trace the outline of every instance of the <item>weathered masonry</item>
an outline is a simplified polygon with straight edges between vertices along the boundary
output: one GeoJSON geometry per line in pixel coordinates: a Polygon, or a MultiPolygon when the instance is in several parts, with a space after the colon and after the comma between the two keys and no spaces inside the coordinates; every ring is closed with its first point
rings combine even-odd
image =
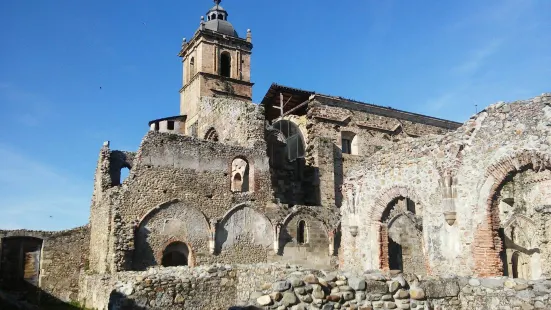
{"type": "Polygon", "coordinates": [[[253,47],[251,30],[241,37],[229,21],[228,12],[216,0],[189,41],[184,39],[179,54],[183,68],[179,115],[153,119],[137,150],[112,150],[108,141],[99,150],[88,226],[62,232],[0,231],[0,289],[16,293],[34,288],[60,301],[76,301],[96,309],[124,309],[133,306],[152,309],[224,309],[249,306],[264,309],[549,309],[551,286],[551,189],[551,95],[546,94],[529,100],[491,105],[463,124],[273,83],[259,105],[252,102],[251,60],[253,47]],[[121,170],[129,169],[128,177],[123,180],[121,170]]]}

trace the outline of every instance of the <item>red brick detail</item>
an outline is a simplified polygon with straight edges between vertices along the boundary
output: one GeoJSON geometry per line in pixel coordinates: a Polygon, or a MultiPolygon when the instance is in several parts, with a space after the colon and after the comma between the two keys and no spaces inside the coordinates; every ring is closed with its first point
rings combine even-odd
{"type": "MultiPolygon", "coordinates": [[[[417,204],[423,206],[423,204],[417,194],[413,190],[406,187],[394,186],[385,190],[375,201],[373,210],[369,217],[379,226],[379,268],[382,270],[389,270],[388,238],[388,230],[386,226],[381,223],[383,213],[390,203],[397,198],[403,197],[404,198],[409,198],[417,204]]],[[[428,266],[428,259],[425,259],[425,264],[428,266]]]]}
{"type": "Polygon", "coordinates": [[[383,213],[390,203],[397,198],[403,197],[404,198],[409,198],[417,204],[423,206],[417,194],[411,189],[404,187],[398,186],[394,186],[389,188],[375,200],[374,209],[373,215],[374,215],[373,219],[380,222],[383,213]]]}
{"type": "Polygon", "coordinates": [[[389,270],[389,263],[388,242],[388,229],[386,226],[382,225],[380,226],[379,235],[380,235],[379,242],[380,246],[379,253],[380,253],[379,260],[379,268],[382,270],[389,270]]]}
{"type": "Polygon", "coordinates": [[[508,156],[489,166],[485,175],[487,177],[493,177],[494,181],[486,201],[486,221],[478,227],[475,233],[472,247],[475,263],[475,274],[480,277],[484,277],[499,276],[503,275],[503,266],[499,255],[503,248],[503,242],[499,235],[499,231],[500,225],[498,203],[496,199],[508,176],[520,172],[530,169],[538,171],[546,169],[551,169],[551,160],[550,155],[531,150],[524,150],[508,156]]]}
{"type": "Polygon", "coordinates": [[[175,242],[179,242],[183,243],[187,245],[189,254],[188,259],[188,266],[191,267],[195,267],[196,265],[196,258],[192,249],[192,245],[188,242],[175,237],[170,237],[163,245],[162,249],[157,253],[156,258],[157,264],[159,264],[160,266],[163,257],[163,253],[167,247],[171,244],[175,242]]]}

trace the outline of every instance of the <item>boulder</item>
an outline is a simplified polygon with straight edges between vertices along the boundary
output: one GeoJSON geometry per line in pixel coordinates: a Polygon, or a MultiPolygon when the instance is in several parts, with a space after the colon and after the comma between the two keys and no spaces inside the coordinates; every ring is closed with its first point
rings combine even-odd
{"type": "Polygon", "coordinates": [[[260,305],[263,306],[267,306],[271,304],[272,302],[272,300],[270,296],[268,295],[264,295],[260,297],[255,301],[260,305]]]}
{"type": "Polygon", "coordinates": [[[433,280],[425,281],[420,283],[419,287],[424,290],[426,298],[436,298],[457,297],[460,291],[458,282],[454,279],[440,279],[438,280],[433,280]]]}
{"type": "Polygon", "coordinates": [[[294,305],[298,303],[298,299],[294,293],[292,292],[285,292],[283,295],[282,301],[281,301],[285,306],[289,307],[294,305]]]}
{"type": "Polygon", "coordinates": [[[288,290],[291,286],[289,282],[287,281],[276,281],[278,282],[274,282],[272,286],[273,290],[281,292],[284,291],[288,290]]]}
{"type": "Polygon", "coordinates": [[[358,277],[350,277],[348,280],[348,285],[354,289],[354,290],[359,291],[357,290],[362,290],[362,291],[366,289],[366,280],[358,277]]]}

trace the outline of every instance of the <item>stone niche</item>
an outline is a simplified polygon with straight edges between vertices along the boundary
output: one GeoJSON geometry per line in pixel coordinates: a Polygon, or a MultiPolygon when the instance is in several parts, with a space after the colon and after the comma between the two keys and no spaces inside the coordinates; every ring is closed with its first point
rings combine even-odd
{"type": "Polygon", "coordinates": [[[161,265],[164,261],[170,260],[167,255],[185,254],[187,265],[193,265],[201,262],[196,262],[195,259],[199,253],[203,253],[208,254],[208,243],[210,232],[208,223],[204,215],[198,209],[186,205],[182,202],[177,201],[173,201],[154,209],[145,216],[138,226],[135,237],[135,247],[133,259],[133,269],[142,270],[151,266],[161,265]],[[176,251],[179,249],[185,249],[182,251],[176,251]]]}
{"type": "Polygon", "coordinates": [[[249,192],[250,188],[250,166],[248,162],[245,158],[236,158],[232,161],[231,168],[231,192],[249,192]]]}
{"type": "Polygon", "coordinates": [[[273,228],[270,222],[264,215],[245,205],[240,205],[231,210],[218,225],[215,240],[215,251],[219,257],[219,261],[224,262],[256,263],[261,262],[266,262],[274,240],[273,233],[273,228]]]}

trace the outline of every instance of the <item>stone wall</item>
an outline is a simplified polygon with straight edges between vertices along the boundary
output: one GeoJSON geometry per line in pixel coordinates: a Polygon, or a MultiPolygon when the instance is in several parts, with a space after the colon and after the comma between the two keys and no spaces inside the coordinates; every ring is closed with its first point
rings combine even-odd
{"type": "MultiPolygon", "coordinates": [[[[266,207],[271,199],[271,186],[265,150],[261,148],[247,148],[198,139],[182,135],[154,132],[149,132],[145,137],[138,151],[129,176],[120,187],[113,188],[103,193],[104,200],[97,204],[105,207],[104,211],[90,216],[100,219],[105,212],[111,212],[111,222],[102,223],[101,237],[109,242],[109,249],[100,251],[107,253],[113,251],[115,259],[112,270],[125,270],[140,269],[160,263],[163,248],[175,241],[183,242],[191,249],[189,263],[200,264],[217,262],[235,262],[244,258],[251,259],[255,262],[267,262],[268,248],[272,249],[273,237],[263,231],[272,232],[273,228],[268,220],[264,221],[265,228],[260,234],[265,240],[252,236],[246,246],[231,242],[222,242],[222,238],[232,215],[240,215],[240,209],[252,210],[242,219],[247,219],[254,215],[265,219],[266,207]],[[232,163],[235,158],[245,159],[248,165],[249,188],[247,192],[232,191],[231,185],[232,163]],[[209,245],[211,241],[221,241],[215,247],[220,249],[216,255],[211,255],[209,245]],[[250,252],[248,246],[260,245],[259,250],[250,252]],[[106,225],[111,225],[112,229],[108,235],[106,225]],[[228,251],[230,243],[235,251],[228,251]],[[134,231],[138,232],[135,239],[134,231]],[[218,232],[214,233],[216,226],[218,232]]],[[[230,224],[229,237],[245,242],[244,234],[236,231],[240,225],[230,224]]]]}
{"type": "MultiPolygon", "coordinates": [[[[79,287],[78,284],[80,271],[88,268],[89,242],[89,226],[84,226],[75,229],[57,232],[29,231],[24,230],[8,231],[0,231],[0,249],[2,240],[8,240],[5,238],[33,238],[42,240],[42,246],[39,257],[40,264],[39,269],[39,277],[38,286],[47,293],[63,301],[77,300],[79,287]]],[[[14,288],[11,281],[2,283],[2,287],[8,290],[14,288]]]]}
{"type": "Polygon", "coordinates": [[[218,142],[226,144],[254,148],[265,149],[264,138],[264,116],[263,107],[256,105],[251,102],[238,100],[230,98],[224,98],[202,97],[200,101],[198,124],[198,138],[205,139],[208,131],[213,129],[217,132],[218,142]]]}
{"type": "MultiPolygon", "coordinates": [[[[342,268],[361,270],[383,268],[385,257],[381,251],[387,241],[382,238],[382,217],[392,201],[398,198],[408,198],[423,208],[421,216],[422,238],[422,249],[428,274],[441,275],[454,274],[468,276],[494,276],[503,274],[503,263],[500,256],[504,248],[500,231],[505,223],[500,223],[495,203],[503,186],[512,175],[528,170],[539,171],[551,168],[551,142],[549,138],[551,127],[547,126],[551,120],[551,95],[545,94],[530,100],[492,105],[474,116],[459,129],[442,136],[432,135],[400,141],[386,147],[349,169],[343,186],[344,198],[342,213],[343,240],[342,245],[342,268]],[[357,231],[357,236],[352,235],[352,231],[357,231]]],[[[531,202],[534,208],[541,210],[536,216],[543,219],[547,216],[542,206],[551,204],[551,197],[540,191],[540,200],[531,202]]],[[[551,266],[547,261],[542,264],[542,272],[549,274],[551,266]]],[[[539,249],[545,254],[549,250],[539,249]]]]}
{"type": "Polygon", "coordinates": [[[531,281],[502,277],[481,279],[464,277],[440,278],[419,278],[410,274],[393,274],[376,272],[352,273],[305,269],[301,267],[276,264],[259,264],[255,265],[215,265],[192,268],[184,267],[156,268],[141,272],[124,272],[116,274],[112,278],[95,275],[82,276],[85,289],[81,290],[80,300],[90,307],[101,309],[205,309],[364,309],[432,309],[436,310],[505,309],[548,309],[551,305],[551,279],[531,281]]]}

